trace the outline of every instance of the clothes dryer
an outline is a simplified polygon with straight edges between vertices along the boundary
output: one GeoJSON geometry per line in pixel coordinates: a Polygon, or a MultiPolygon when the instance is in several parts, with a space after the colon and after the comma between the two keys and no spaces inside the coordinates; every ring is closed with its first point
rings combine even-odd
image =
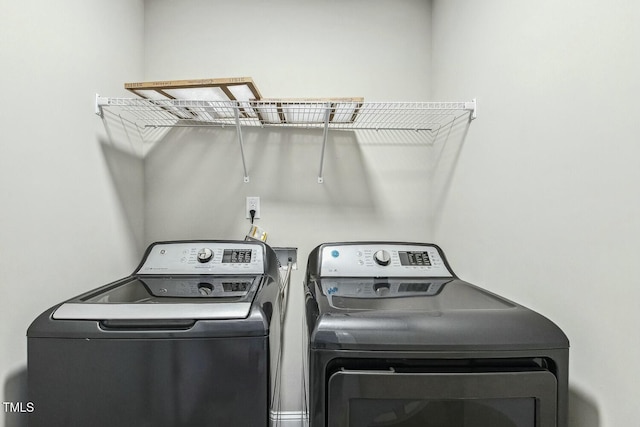
{"type": "Polygon", "coordinates": [[[567,427],[568,339],[556,325],[538,313],[458,278],[453,272],[440,248],[434,244],[376,242],[323,243],[310,253],[305,279],[306,305],[307,358],[305,365],[310,427],[567,427]]]}

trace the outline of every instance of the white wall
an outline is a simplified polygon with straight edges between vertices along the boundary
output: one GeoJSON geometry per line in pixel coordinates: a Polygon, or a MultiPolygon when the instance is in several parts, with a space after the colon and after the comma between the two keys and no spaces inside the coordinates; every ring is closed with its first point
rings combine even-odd
{"type": "MultiPolygon", "coordinates": [[[[138,261],[142,236],[142,162],[117,136],[109,142],[101,121],[93,112],[94,94],[123,95],[122,82],[142,78],[143,30],[143,1],[19,1],[0,0],[0,55],[1,59],[0,92],[2,99],[0,110],[0,265],[0,377],[2,401],[25,401],[26,331],[31,321],[44,310],[58,302],[130,272],[138,261]]],[[[25,416],[6,414],[0,412],[0,426],[24,426],[25,416]]]]}
{"type": "Polygon", "coordinates": [[[426,71],[430,65],[430,2],[423,0],[401,0],[392,2],[381,0],[285,0],[262,1],[190,0],[183,1],[154,0],[145,2],[146,37],[145,48],[145,75],[148,80],[247,76],[253,77],[264,97],[333,97],[366,96],[369,101],[396,100],[424,100],[428,94],[430,79],[426,71]]]}
{"type": "MultiPolygon", "coordinates": [[[[239,147],[234,129],[190,130],[178,127],[152,149],[145,161],[145,235],[148,241],[178,238],[243,238],[250,225],[244,217],[245,196],[261,196],[262,217],[257,223],[270,232],[269,243],[275,246],[297,246],[299,270],[295,271],[286,334],[283,410],[300,410],[302,280],[309,250],[324,241],[385,239],[420,240],[429,239],[429,222],[422,216],[430,211],[429,184],[434,147],[416,143],[413,138],[399,140],[392,134],[359,134],[334,132],[328,140],[323,184],[318,184],[322,132],[298,130],[248,130],[243,134],[251,183],[244,184],[239,147]]],[[[252,76],[264,97],[301,97],[364,96],[366,100],[429,100],[430,4],[422,0],[386,1],[257,1],[156,1],[146,2],[146,76],[149,80],[219,77],[252,76]]]]}
{"type": "Polygon", "coordinates": [[[640,414],[637,380],[640,376],[640,343],[638,336],[640,287],[637,278],[640,232],[640,167],[638,104],[640,65],[640,3],[632,1],[525,1],[491,0],[487,1],[439,0],[433,1],[433,97],[437,99],[476,96],[479,100],[479,118],[471,126],[436,226],[436,239],[445,247],[457,274],[543,312],[563,328],[571,340],[570,395],[571,427],[613,427],[637,425],[640,414]]]}

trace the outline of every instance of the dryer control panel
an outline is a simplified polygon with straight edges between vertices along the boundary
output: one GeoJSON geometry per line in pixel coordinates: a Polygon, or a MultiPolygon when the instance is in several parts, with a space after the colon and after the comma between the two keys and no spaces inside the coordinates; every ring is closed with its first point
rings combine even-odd
{"type": "Polygon", "coordinates": [[[201,274],[230,275],[261,274],[265,273],[264,258],[264,249],[262,244],[242,241],[234,242],[218,242],[214,241],[206,242],[199,241],[197,242],[172,242],[155,244],[147,254],[137,274],[147,275],[160,274],[164,275],[171,274],[201,274]]]}
{"type": "Polygon", "coordinates": [[[404,244],[400,243],[389,244],[385,243],[355,243],[351,244],[329,244],[322,246],[321,259],[320,277],[454,277],[446,266],[437,248],[433,245],[404,244]]]}
{"type": "Polygon", "coordinates": [[[321,286],[324,294],[330,298],[337,297],[360,298],[374,298],[381,297],[388,298],[392,297],[429,296],[433,296],[438,295],[443,288],[451,279],[400,278],[390,279],[359,278],[328,278],[321,281],[321,286]]]}

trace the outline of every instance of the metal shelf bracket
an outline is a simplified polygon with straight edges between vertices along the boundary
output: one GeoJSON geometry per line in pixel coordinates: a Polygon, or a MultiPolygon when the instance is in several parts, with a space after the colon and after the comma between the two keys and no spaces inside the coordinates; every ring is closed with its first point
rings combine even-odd
{"type": "Polygon", "coordinates": [[[101,117],[103,117],[103,111],[102,107],[105,106],[109,105],[108,98],[102,97],[98,94],[96,94],[95,99],[95,111],[94,109],[95,114],[101,117]]]}
{"type": "Polygon", "coordinates": [[[474,98],[469,102],[465,102],[465,109],[469,110],[470,111],[470,115],[469,120],[473,120],[477,118],[477,105],[476,98],[474,98]]]}
{"type": "Polygon", "coordinates": [[[325,112],[323,132],[323,141],[321,153],[320,166],[318,178],[317,182],[320,184],[324,183],[323,177],[324,157],[326,144],[328,137],[328,133],[331,111],[331,103],[326,108],[325,112]]]}
{"type": "Polygon", "coordinates": [[[243,139],[242,128],[240,120],[240,107],[237,102],[234,109],[235,114],[235,118],[237,134],[240,147],[243,169],[244,173],[244,177],[243,179],[244,183],[249,183],[250,181],[247,171],[244,150],[244,143],[243,139]]]}

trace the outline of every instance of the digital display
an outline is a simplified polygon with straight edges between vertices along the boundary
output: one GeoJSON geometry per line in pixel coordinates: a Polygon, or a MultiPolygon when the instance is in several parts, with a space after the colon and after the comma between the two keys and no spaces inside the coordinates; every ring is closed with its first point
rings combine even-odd
{"type": "Polygon", "coordinates": [[[430,282],[425,282],[421,283],[401,283],[398,288],[398,292],[428,292],[430,288],[431,284],[430,282]]]}
{"type": "Polygon", "coordinates": [[[424,251],[419,252],[415,251],[402,251],[398,253],[402,266],[432,266],[431,261],[429,257],[428,252],[424,251]]]}
{"type": "Polygon", "coordinates": [[[225,249],[223,253],[222,263],[250,263],[251,261],[252,249],[225,249]]]}
{"type": "Polygon", "coordinates": [[[250,285],[250,283],[248,282],[223,282],[222,285],[225,292],[246,292],[250,285]]]}

